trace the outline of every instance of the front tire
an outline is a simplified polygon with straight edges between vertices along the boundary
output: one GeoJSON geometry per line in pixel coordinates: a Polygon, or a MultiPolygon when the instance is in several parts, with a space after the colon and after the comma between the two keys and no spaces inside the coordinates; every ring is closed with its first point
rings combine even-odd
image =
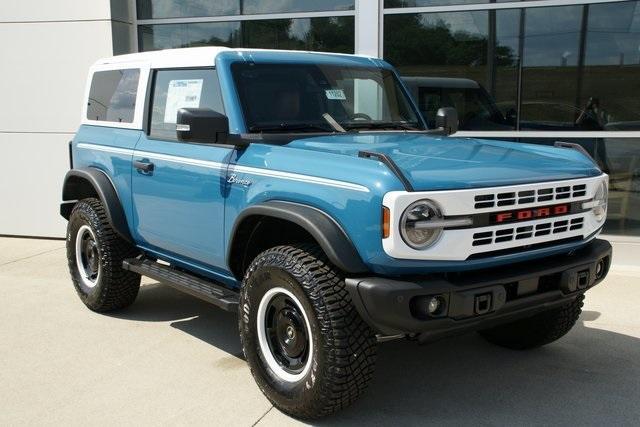
{"type": "Polygon", "coordinates": [[[580,295],[573,301],[559,308],[540,313],[534,316],[479,332],[487,341],[500,346],[517,350],[524,350],[539,347],[554,342],[569,332],[574,326],[582,311],[584,295],[580,295]]]}
{"type": "Polygon", "coordinates": [[[373,374],[377,347],[375,334],[360,317],[352,303],[340,273],[329,263],[320,249],[316,245],[277,246],[258,255],[247,271],[240,297],[239,327],[244,354],[257,384],[269,400],[282,411],[296,417],[313,418],[327,415],[348,406],[364,391],[373,374]]]}
{"type": "Polygon", "coordinates": [[[67,259],[72,280],[78,295],[84,304],[93,311],[104,312],[126,307],[133,303],[138,293],[141,275],[122,269],[122,261],[127,258],[135,257],[138,253],[135,248],[120,237],[113,229],[109,223],[103,205],[98,199],[90,198],[79,201],[74,207],[70,217],[67,229],[67,259]]]}

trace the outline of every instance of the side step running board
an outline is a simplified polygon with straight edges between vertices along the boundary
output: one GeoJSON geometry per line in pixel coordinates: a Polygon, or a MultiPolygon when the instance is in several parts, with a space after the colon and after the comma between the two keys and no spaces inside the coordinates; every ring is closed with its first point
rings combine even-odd
{"type": "Polygon", "coordinates": [[[239,303],[239,293],[212,281],[207,280],[156,262],[147,259],[131,258],[123,261],[123,268],[151,278],[174,288],[211,303],[227,311],[236,311],[239,303]]]}

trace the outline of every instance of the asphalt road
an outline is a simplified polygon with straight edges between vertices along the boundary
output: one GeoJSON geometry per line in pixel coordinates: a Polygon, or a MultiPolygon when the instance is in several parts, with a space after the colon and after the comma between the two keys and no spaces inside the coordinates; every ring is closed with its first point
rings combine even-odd
{"type": "MultiPolygon", "coordinates": [[[[166,287],[146,280],[134,305],[118,314],[100,315],[83,308],[68,278],[63,241],[0,238],[0,425],[269,425],[278,426],[300,423],[274,409],[258,390],[241,355],[235,316],[166,287]]],[[[474,334],[423,346],[404,341],[385,343],[380,348],[376,375],[369,390],[353,407],[316,424],[365,425],[640,425],[640,276],[618,270],[589,294],[579,323],[563,340],[538,350],[520,353],[491,346],[474,334]]]]}

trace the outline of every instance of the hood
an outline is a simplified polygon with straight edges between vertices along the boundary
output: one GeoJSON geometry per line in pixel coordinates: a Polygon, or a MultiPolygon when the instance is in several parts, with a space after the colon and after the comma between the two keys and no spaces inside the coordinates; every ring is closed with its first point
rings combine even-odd
{"type": "Polygon", "coordinates": [[[513,185],[587,177],[600,175],[601,172],[588,157],[576,150],[550,146],[468,138],[442,137],[404,132],[390,133],[348,134],[337,134],[296,140],[287,145],[294,148],[358,157],[358,151],[373,151],[385,154],[393,160],[411,183],[415,190],[441,190],[513,185]]]}

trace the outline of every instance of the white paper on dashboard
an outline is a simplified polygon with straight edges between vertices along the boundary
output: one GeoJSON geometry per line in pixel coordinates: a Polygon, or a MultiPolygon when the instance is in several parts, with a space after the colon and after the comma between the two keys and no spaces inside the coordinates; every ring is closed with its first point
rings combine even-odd
{"type": "Polygon", "coordinates": [[[203,79],[189,79],[187,80],[171,80],[169,83],[164,118],[164,123],[176,123],[178,109],[183,108],[198,108],[200,104],[201,95],[203,83],[203,79]]]}
{"type": "Polygon", "coordinates": [[[346,100],[346,96],[343,90],[341,89],[326,89],[325,92],[327,99],[332,100],[346,100]]]}

